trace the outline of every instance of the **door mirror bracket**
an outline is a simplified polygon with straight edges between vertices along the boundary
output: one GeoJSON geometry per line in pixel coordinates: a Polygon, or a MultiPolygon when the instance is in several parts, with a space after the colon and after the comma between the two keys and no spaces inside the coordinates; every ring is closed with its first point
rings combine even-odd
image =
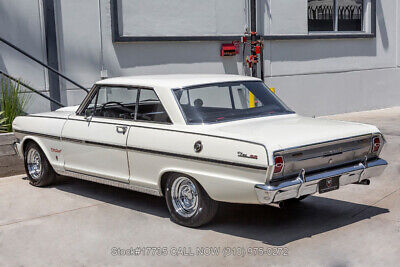
{"type": "Polygon", "coordinates": [[[92,113],[89,117],[86,113],[84,117],[84,118],[88,123],[89,125],[91,123],[93,116],[93,115],[92,113]]]}

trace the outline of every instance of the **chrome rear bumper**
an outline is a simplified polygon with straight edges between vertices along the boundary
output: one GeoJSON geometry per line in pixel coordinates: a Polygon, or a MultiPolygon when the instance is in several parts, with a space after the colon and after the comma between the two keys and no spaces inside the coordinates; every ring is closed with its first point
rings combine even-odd
{"type": "Polygon", "coordinates": [[[318,192],[318,183],[322,180],[331,177],[340,176],[339,181],[340,187],[346,185],[359,182],[374,177],[380,176],[386,168],[388,163],[382,159],[369,160],[366,164],[361,163],[353,166],[345,167],[309,175],[304,175],[300,174],[296,179],[281,182],[273,185],[265,184],[257,184],[255,187],[258,199],[262,204],[267,204],[274,203],[293,198],[299,198],[300,196],[312,194],[318,192]]]}

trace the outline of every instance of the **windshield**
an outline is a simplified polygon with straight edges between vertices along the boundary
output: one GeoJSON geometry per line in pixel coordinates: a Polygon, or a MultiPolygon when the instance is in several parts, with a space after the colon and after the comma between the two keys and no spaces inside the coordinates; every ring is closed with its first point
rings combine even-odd
{"type": "Polygon", "coordinates": [[[258,117],[287,114],[295,113],[274,95],[263,82],[253,81],[241,81],[239,82],[231,82],[196,86],[173,90],[183,113],[186,119],[187,123],[191,124],[200,123],[212,123],[258,117]]]}

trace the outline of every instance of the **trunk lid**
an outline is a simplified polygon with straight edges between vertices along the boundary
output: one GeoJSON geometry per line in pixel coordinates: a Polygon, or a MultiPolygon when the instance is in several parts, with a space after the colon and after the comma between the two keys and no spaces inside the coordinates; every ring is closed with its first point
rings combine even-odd
{"type": "Polygon", "coordinates": [[[297,147],[358,136],[379,132],[375,126],[357,123],[315,118],[311,118],[300,116],[295,114],[278,116],[250,119],[211,125],[213,133],[265,144],[268,150],[277,150],[297,147]]]}
{"type": "Polygon", "coordinates": [[[281,116],[255,119],[226,123],[225,124],[213,125],[215,131],[226,136],[234,135],[237,138],[256,142],[264,144],[267,148],[272,164],[274,155],[281,155],[284,159],[284,167],[282,172],[273,176],[273,180],[279,180],[298,175],[303,168],[307,173],[363,161],[366,156],[370,154],[372,144],[371,142],[372,134],[380,131],[374,126],[357,123],[337,121],[333,120],[308,118],[296,115],[286,115],[281,116]]]}

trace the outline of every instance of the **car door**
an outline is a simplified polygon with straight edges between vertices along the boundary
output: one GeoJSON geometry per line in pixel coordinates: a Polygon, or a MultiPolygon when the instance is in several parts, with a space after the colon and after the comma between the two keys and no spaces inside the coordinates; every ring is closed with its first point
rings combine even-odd
{"type": "Polygon", "coordinates": [[[78,114],[70,116],[64,127],[62,134],[62,139],[64,151],[64,167],[66,171],[93,176],[99,178],[128,183],[130,174],[127,156],[127,149],[126,144],[131,122],[133,121],[135,112],[137,93],[137,89],[126,87],[104,86],[93,89],[97,91],[93,94],[86,107],[78,114]]]}
{"type": "MultiPolygon", "coordinates": [[[[129,166],[131,171],[130,176],[130,184],[149,189],[158,189],[158,181],[161,167],[163,163],[160,154],[154,153],[149,153],[149,151],[162,150],[162,148],[156,146],[160,135],[165,135],[165,131],[160,131],[160,129],[168,129],[172,123],[169,116],[166,111],[159,98],[153,89],[146,89],[143,88],[139,90],[136,120],[129,132],[127,141],[129,166]]],[[[168,140],[172,143],[176,142],[176,140],[168,140]]]]}

